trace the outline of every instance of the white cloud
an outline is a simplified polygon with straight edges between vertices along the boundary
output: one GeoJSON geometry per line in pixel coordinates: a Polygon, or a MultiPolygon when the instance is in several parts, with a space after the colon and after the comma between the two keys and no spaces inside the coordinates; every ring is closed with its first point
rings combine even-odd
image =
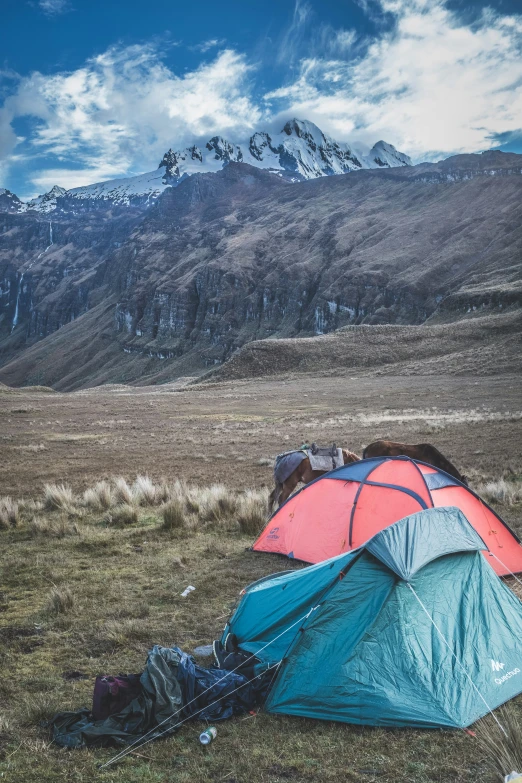
{"type": "Polygon", "coordinates": [[[89,185],[94,183],[122,177],[124,173],[119,165],[112,166],[103,162],[99,166],[94,162],[81,170],[56,168],[47,168],[38,173],[33,176],[31,181],[35,189],[29,196],[25,194],[19,197],[23,200],[28,199],[49,191],[55,184],[67,189],[89,185]]]}
{"type": "Polygon", "coordinates": [[[204,41],[189,48],[194,51],[198,51],[204,53],[214,48],[225,46],[226,40],[222,39],[213,38],[204,41]]]}
{"type": "Polygon", "coordinates": [[[357,32],[352,29],[335,29],[329,24],[325,23],[318,19],[311,5],[305,0],[295,0],[294,10],[291,22],[282,33],[276,55],[277,63],[287,68],[293,69],[305,52],[308,57],[342,55],[346,55],[352,50],[357,38],[357,32]]]}
{"type": "Polygon", "coordinates": [[[282,114],[303,116],[313,120],[339,138],[344,139],[353,134],[371,144],[382,137],[415,157],[489,148],[492,135],[520,129],[522,113],[522,15],[503,16],[489,9],[471,25],[465,24],[439,0],[380,0],[381,10],[394,15],[396,23],[391,30],[371,41],[355,60],[321,58],[316,56],[301,60],[299,73],[293,82],[264,96],[282,114]]]}
{"type": "Polygon", "coordinates": [[[56,162],[49,171],[40,171],[34,179],[40,186],[56,182],[69,186],[140,172],[157,165],[168,146],[180,147],[196,138],[222,132],[236,136],[252,130],[261,118],[261,112],[249,97],[250,67],[243,56],[231,50],[223,50],[213,60],[182,76],[177,76],[163,64],[152,46],[141,45],[123,48],[113,48],[87,62],[84,67],[70,73],[46,76],[37,72],[19,82],[15,93],[9,96],[0,110],[0,153],[8,156],[14,154],[19,141],[12,127],[13,120],[20,117],[31,117],[35,124],[30,140],[29,155],[38,154],[56,162]]]}
{"type": "MultiPolygon", "coordinates": [[[[335,30],[318,22],[305,0],[298,0],[289,28],[283,33],[274,58],[286,56],[290,81],[267,94],[264,101],[254,96],[254,69],[245,56],[229,48],[218,52],[211,60],[180,76],[166,67],[153,45],[114,47],[88,61],[74,72],[46,75],[36,72],[22,79],[12,72],[0,71],[0,97],[6,96],[0,110],[0,172],[5,180],[8,167],[31,170],[31,182],[40,192],[55,183],[71,187],[111,178],[141,173],[157,166],[166,149],[204,141],[218,132],[234,141],[246,138],[254,129],[281,129],[284,119],[293,116],[312,120],[339,140],[359,141],[372,145],[382,137],[416,159],[439,157],[461,151],[477,151],[515,136],[522,123],[522,15],[502,15],[490,9],[466,24],[440,0],[373,0],[366,6],[375,19],[376,7],[389,24],[374,39],[359,39],[353,30],[335,30]]],[[[224,42],[212,38],[199,44],[202,53],[224,42]]]]}
{"type": "Polygon", "coordinates": [[[39,0],[38,4],[41,9],[48,15],[58,15],[65,12],[69,9],[69,5],[68,0],[39,0]]]}
{"type": "Polygon", "coordinates": [[[282,37],[277,55],[277,62],[292,65],[294,61],[298,56],[307,38],[307,28],[313,16],[313,11],[311,5],[303,0],[295,0],[294,10],[292,20],[282,37]]]}

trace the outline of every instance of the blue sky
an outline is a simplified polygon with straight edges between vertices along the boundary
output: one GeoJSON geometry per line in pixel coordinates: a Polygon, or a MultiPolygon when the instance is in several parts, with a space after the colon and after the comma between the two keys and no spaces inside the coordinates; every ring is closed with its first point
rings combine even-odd
{"type": "Polygon", "coordinates": [[[179,148],[220,134],[238,143],[259,129],[278,130],[290,116],[311,120],[338,140],[370,145],[383,138],[418,161],[492,148],[522,152],[522,0],[320,0],[232,0],[189,2],[156,0],[3,0],[0,46],[0,185],[26,198],[49,189],[54,184],[73,187],[154,169],[168,147],[179,148]]]}

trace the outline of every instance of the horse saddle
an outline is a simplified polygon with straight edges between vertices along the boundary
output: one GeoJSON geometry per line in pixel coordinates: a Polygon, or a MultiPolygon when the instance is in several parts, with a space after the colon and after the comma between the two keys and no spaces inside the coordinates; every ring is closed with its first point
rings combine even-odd
{"type": "Polygon", "coordinates": [[[334,442],[331,447],[322,448],[318,447],[316,443],[312,443],[310,449],[313,456],[322,456],[329,457],[333,458],[337,456],[337,452],[338,450],[334,442]]]}
{"type": "Polygon", "coordinates": [[[307,452],[310,463],[311,470],[329,471],[341,466],[343,463],[342,449],[336,447],[335,442],[331,447],[323,448],[318,447],[314,442],[307,452]]]}

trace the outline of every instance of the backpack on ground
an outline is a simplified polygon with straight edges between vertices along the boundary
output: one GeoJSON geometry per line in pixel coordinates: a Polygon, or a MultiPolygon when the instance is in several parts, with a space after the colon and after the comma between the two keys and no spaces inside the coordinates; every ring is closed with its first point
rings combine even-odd
{"type": "Polygon", "coordinates": [[[140,674],[135,674],[127,675],[121,674],[117,676],[101,675],[96,678],[94,688],[92,713],[96,721],[100,720],[104,720],[110,716],[121,712],[132,700],[138,696],[141,691],[140,674]]]}

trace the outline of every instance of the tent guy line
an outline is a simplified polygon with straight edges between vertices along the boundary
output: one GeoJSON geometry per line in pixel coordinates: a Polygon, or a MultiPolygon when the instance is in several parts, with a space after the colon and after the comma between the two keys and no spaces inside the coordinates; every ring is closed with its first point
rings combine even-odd
{"type": "Polygon", "coordinates": [[[522,586],[522,580],[521,580],[509,569],[507,567],[494,552],[490,551],[488,551],[488,555],[494,557],[502,567],[503,568],[516,580],[518,584],[522,586]]]}
{"type": "Polygon", "coordinates": [[[465,667],[452,649],[449,643],[446,639],[444,635],[435,622],[433,618],[427,609],[410,582],[406,582],[407,587],[411,590],[417,600],[444,643],[457,663],[462,669],[464,673],[492,716],[506,738],[508,738],[508,735],[486,700],[476,685],[465,667]]]}
{"type": "MultiPolygon", "coordinates": [[[[154,737],[146,737],[154,732],[165,723],[173,719],[182,709],[186,709],[191,704],[206,694],[211,688],[209,687],[151,729],[144,735],[136,740],[126,748],[99,767],[100,770],[110,765],[129,753],[136,746],[141,747],[156,738],[182,725],[188,718],[162,732],[158,735],[154,734],[154,737]]],[[[300,623],[304,622],[320,605],[315,605],[308,612],[281,632],[278,636],[271,640],[258,651],[258,653],[265,649],[274,643],[286,633],[300,623]]],[[[211,687],[214,687],[236,671],[247,662],[258,656],[253,654],[249,658],[242,662],[234,669],[228,672],[211,687]]],[[[194,718],[200,712],[208,707],[208,704],[205,707],[190,715],[190,719],[194,718]]],[[[237,691],[247,683],[244,684],[233,690],[228,695],[237,691]]],[[[276,667],[270,665],[262,674],[276,667]]],[[[253,680],[257,678],[262,675],[257,675],[253,680]]],[[[219,699],[218,700],[212,704],[218,703],[219,699]]],[[[279,666],[279,661],[275,666],[279,666]]]]}
{"type": "MultiPolygon", "coordinates": [[[[158,734],[148,738],[136,747],[140,748],[152,741],[154,741],[180,727],[189,720],[192,720],[203,711],[220,702],[225,696],[221,696],[213,702],[188,716],[171,727],[168,727],[158,734]]],[[[259,674],[227,693],[227,697],[238,691],[242,688],[250,684],[257,679],[264,676],[269,671],[279,668],[281,662],[277,662],[276,664],[269,666],[259,674]]],[[[135,749],[129,746],[118,755],[110,759],[104,764],[99,767],[100,770],[120,760],[130,753],[134,753],[135,749]]]]}

